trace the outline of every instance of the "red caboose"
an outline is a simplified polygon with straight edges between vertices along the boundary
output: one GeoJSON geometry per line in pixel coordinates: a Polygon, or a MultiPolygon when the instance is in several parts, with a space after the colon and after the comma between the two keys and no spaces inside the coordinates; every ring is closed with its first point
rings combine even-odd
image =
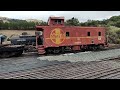
{"type": "Polygon", "coordinates": [[[40,54],[49,53],[58,53],[62,52],[62,53],[66,51],[80,51],[82,49],[100,49],[98,48],[103,47],[107,44],[106,41],[105,28],[103,27],[88,27],[72,26],[65,26],[64,23],[64,17],[49,17],[48,22],[48,26],[36,26],[36,48],[38,49],[38,53],[40,54]]]}

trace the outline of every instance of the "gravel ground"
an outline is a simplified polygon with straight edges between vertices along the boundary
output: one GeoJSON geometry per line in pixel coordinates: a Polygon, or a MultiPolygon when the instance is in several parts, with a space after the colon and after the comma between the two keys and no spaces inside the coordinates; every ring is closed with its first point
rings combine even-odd
{"type": "Polygon", "coordinates": [[[0,59],[0,73],[4,73],[16,71],[28,69],[39,67],[50,65],[52,65],[58,63],[64,63],[62,62],[56,61],[52,61],[44,60],[44,61],[36,59],[39,57],[37,55],[33,56],[35,55],[32,56],[26,56],[16,57],[12,58],[0,59]]]}
{"type": "Polygon", "coordinates": [[[68,61],[72,62],[85,61],[97,61],[101,59],[112,57],[116,57],[120,55],[120,49],[112,49],[114,50],[109,50],[96,52],[92,52],[90,51],[86,52],[74,53],[76,54],[73,53],[60,55],[56,56],[51,56],[39,57],[36,59],[42,60],[55,61],[55,60],[60,61],[68,61]]]}
{"type": "Polygon", "coordinates": [[[50,65],[66,62],[76,62],[80,61],[84,62],[85,60],[85,62],[94,61],[100,61],[98,60],[102,59],[115,56],[115,57],[120,55],[120,49],[112,49],[114,50],[109,50],[97,52],[83,52],[77,53],[73,54],[75,53],[70,53],[61,55],[53,56],[39,56],[35,54],[28,55],[24,55],[20,57],[8,58],[4,59],[0,59],[0,73],[9,72],[17,71],[22,70],[34,68],[39,67],[50,65]]]}

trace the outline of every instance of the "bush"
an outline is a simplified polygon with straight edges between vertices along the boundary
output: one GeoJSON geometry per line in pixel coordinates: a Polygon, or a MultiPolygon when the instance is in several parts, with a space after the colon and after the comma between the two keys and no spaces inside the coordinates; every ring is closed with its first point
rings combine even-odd
{"type": "Polygon", "coordinates": [[[116,40],[116,44],[120,44],[120,38],[116,40]]]}
{"type": "Polygon", "coordinates": [[[22,35],[28,35],[28,33],[27,32],[23,32],[22,35]]]}
{"type": "Polygon", "coordinates": [[[118,28],[114,26],[110,26],[110,28],[109,26],[106,34],[108,35],[108,43],[116,44],[120,44],[120,28],[118,28]]]}

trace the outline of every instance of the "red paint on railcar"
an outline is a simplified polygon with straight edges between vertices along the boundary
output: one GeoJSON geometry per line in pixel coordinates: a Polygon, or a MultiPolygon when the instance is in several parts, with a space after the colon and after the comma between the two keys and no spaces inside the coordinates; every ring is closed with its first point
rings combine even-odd
{"type": "Polygon", "coordinates": [[[38,53],[41,54],[43,54],[47,51],[45,50],[53,52],[52,51],[52,49],[55,53],[55,49],[57,50],[59,50],[57,49],[62,50],[63,47],[65,49],[67,47],[71,48],[73,50],[79,50],[83,47],[95,45],[93,46],[101,46],[99,45],[105,46],[106,42],[105,29],[104,27],[88,27],[72,26],[65,26],[64,23],[64,18],[62,17],[50,17],[48,20],[48,26],[36,26],[36,48],[38,49],[38,53]]]}

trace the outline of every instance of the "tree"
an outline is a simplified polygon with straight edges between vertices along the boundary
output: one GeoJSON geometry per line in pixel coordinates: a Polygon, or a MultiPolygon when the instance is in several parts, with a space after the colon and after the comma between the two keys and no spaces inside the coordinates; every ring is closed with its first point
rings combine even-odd
{"type": "Polygon", "coordinates": [[[43,21],[42,21],[36,25],[46,26],[47,24],[47,22],[43,21]]]}
{"type": "Polygon", "coordinates": [[[80,24],[79,20],[78,19],[73,17],[73,18],[66,20],[65,25],[72,26],[79,26],[80,24]]]}
{"type": "Polygon", "coordinates": [[[111,21],[115,22],[119,20],[120,20],[120,15],[118,16],[113,16],[108,20],[111,21]]]}
{"type": "Polygon", "coordinates": [[[119,27],[120,27],[120,19],[118,22],[117,20],[114,24],[114,26],[119,27]]]}
{"type": "Polygon", "coordinates": [[[0,21],[0,29],[3,29],[3,21],[0,21]]]}

